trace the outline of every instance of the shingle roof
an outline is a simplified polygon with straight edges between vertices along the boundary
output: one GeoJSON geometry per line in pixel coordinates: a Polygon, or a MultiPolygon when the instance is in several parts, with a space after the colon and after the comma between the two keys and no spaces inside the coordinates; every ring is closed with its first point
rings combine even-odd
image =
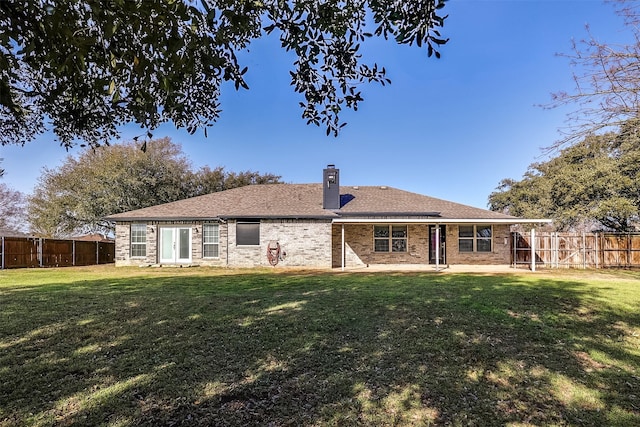
{"type": "Polygon", "coordinates": [[[332,219],[363,216],[372,217],[437,217],[445,219],[516,219],[511,216],[402,190],[390,187],[372,186],[341,186],[341,209],[335,211],[322,209],[323,191],[323,184],[266,184],[264,185],[251,185],[109,216],[107,219],[117,221],[154,220],[179,220],[229,218],[321,218],[332,219]]]}

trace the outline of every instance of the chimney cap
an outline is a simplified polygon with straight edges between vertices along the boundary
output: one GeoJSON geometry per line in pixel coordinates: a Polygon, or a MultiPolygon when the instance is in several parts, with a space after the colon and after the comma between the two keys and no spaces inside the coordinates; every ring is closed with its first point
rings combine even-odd
{"type": "Polygon", "coordinates": [[[335,168],[335,164],[328,164],[327,167],[328,168],[334,169],[335,168]]]}

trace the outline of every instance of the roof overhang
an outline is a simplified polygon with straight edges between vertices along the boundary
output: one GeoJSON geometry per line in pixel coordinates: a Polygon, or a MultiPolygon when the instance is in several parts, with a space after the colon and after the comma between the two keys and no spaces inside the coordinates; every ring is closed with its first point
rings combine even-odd
{"type": "Polygon", "coordinates": [[[537,219],[515,218],[501,218],[497,219],[477,218],[478,219],[470,218],[422,218],[420,219],[414,218],[343,218],[333,219],[332,222],[338,224],[367,224],[390,223],[413,224],[508,224],[512,225],[519,224],[542,224],[551,223],[552,219],[537,219]]]}

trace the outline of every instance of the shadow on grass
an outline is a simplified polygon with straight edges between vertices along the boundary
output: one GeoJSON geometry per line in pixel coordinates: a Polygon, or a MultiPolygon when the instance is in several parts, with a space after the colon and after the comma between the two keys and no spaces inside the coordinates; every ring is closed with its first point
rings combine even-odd
{"type": "Polygon", "coordinates": [[[282,274],[205,275],[187,276],[185,275],[80,281],[42,286],[1,287],[0,348],[0,425],[393,425],[504,425],[508,423],[618,425],[640,425],[640,358],[637,349],[640,313],[594,299],[595,293],[614,292],[569,279],[544,279],[513,275],[493,276],[413,274],[380,275],[282,274]]]}

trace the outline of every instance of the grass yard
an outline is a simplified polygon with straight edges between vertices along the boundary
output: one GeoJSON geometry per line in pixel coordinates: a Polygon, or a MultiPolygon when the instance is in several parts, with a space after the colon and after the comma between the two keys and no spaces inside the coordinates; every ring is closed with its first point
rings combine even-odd
{"type": "Polygon", "coordinates": [[[416,273],[331,273],[197,269],[146,269],[103,266],[89,268],[0,270],[0,426],[151,425],[337,425],[516,425],[640,425],[640,273],[627,271],[598,273],[577,271],[491,275],[416,273]]]}

